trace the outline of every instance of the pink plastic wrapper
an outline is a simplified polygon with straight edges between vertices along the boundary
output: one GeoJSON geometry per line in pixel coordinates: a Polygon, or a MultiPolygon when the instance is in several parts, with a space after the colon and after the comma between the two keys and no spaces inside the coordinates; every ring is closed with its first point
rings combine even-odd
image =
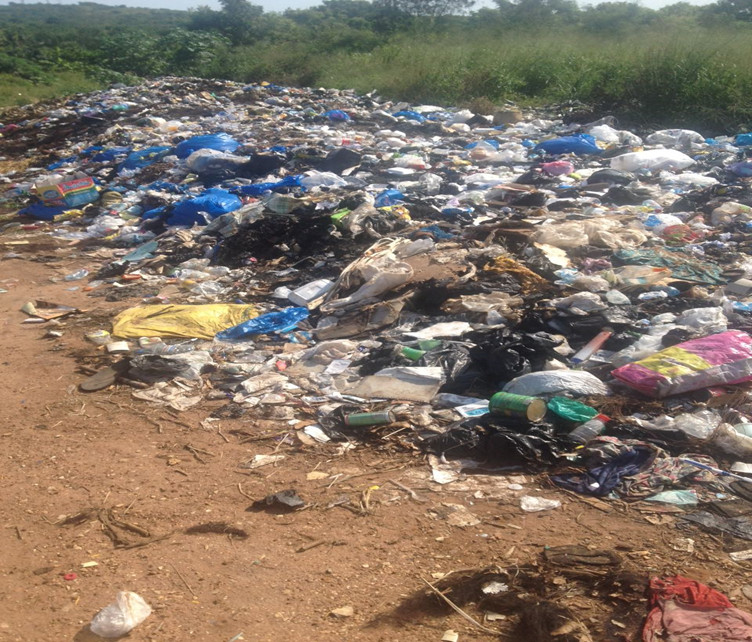
{"type": "Polygon", "coordinates": [[[656,353],[644,359],[621,367],[613,371],[612,375],[633,388],[650,396],[661,398],[721,384],[731,384],[752,380],[752,337],[743,331],[732,330],[681,343],[656,353]]]}
{"type": "Polygon", "coordinates": [[[565,175],[573,173],[575,169],[573,164],[568,161],[558,160],[560,161],[554,161],[542,164],[541,169],[548,174],[552,176],[556,176],[565,175]]]}

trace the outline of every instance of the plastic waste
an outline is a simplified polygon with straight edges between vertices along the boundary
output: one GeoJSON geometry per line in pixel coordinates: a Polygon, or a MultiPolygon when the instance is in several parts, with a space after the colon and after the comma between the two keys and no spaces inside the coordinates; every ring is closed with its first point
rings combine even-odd
{"type": "Polygon", "coordinates": [[[128,262],[138,262],[151,257],[153,252],[155,252],[158,248],[158,241],[149,241],[141,245],[122,257],[121,261],[128,262]]]}
{"type": "Polygon", "coordinates": [[[671,277],[671,271],[667,268],[631,265],[613,270],[613,273],[619,283],[627,287],[642,286],[648,286],[656,283],[664,279],[671,277]]]}
{"type": "Polygon", "coordinates": [[[571,174],[575,171],[574,165],[568,161],[552,161],[552,162],[541,164],[541,170],[547,174],[554,176],[559,176],[571,174]]]}
{"type": "Polygon", "coordinates": [[[405,197],[403,193],[396,189],[387,189],[377,195],[374,202],[374,206],[377,208],[391,206],[402,202],[405,197]]]}
{"type": "Polygon", "coordinates": [[[298,306],[308,306],[319,299],[325,296],[334,286],[334,282],[328,279],[319,279],[299,287],[289,293],[287,297],[291,302],[298,306]]]}
{"type": "Polygon", "coordinates": [[[173,209],[166,221],[168,225],[185,226],[190,226],[196,223],[204,225],[210,220],[216,217],[238,209],[242,207],[242,201],[235,195],[221,189],[213,188],[196,197],[179,202],[173,209]]]}
{"type": "Polygon", "coordinates": [[[565,397],[554,397],[548,401],[547,408],[556,415],[569,421],[578,422],[585,422],[593,418],[598,415],[598,411],[594,408],[576,400],[565,397]]]}
{"type": "Polygon", "coordinates": [[[177,377],[190,380],[198,380],[207,365],[214,363],[209,351],[199,350],[177,354],[164,354],[160,355],[150,354],[135,356],[130,361],[129,378],[150,383],[171,381],[177,377]]]}
{"type": "Polygon", "coordinates": [[[525,496],[520,497],[520,507],[525,512],[537,512],[556,509],[561,507],[561,502],[558,500],[525,495],[525,496]]]}
{"type": "Polygon", "coordinates": [[[667,396],[704,388],[715,385],[735,383],[752,380],[752,338],[746,333],[736,330],[728,331],[685,342],[661,351],[645,359],[617,368],[611,374],[628,385],[648,395],[661,398],[667,396]]]}
{"type": "Polygon", "coordinates": [[[608,339],[613,335],[613,331],[609,329],[600,332],[576,353],[570,359],[571,363],[578,365],[588,360],[595,352],[599,350],[608,339]]]}
{"type": "Polygon", "coordinates": [[[696,491],[692,489],[681,489],[679,490],[673,490],[663,491],[651,496],[645,498],[645,501],[664,503],[680,506],[686,506],[697,505],[699,501],[696,491]]]}
{"type": "Polygon", "coordinates": [[[653,149],[637,152],[633,152],[612,158],[610,164],[611,168],[622,171],[632,172],[638,170],[649,170],[653,171],[662,170],[679,170],[688,168],[696,162],[693,159],[678,150],[662,149],[653,149]]]}
{"type": "Polygon", "coordinates": [[[174,344],[167,344],[157,338],[148,338],[149,340],[145,341],[139,340],[140,348],[135,351],[136,355],[147,354],[154,354],[158,355],[173,354],[181,354],[196,351],[196,343],[189,342],[174,344]]]}
{"type": "Polygon", "coordinates": [[[206,147],[195,151],[186,158],[186,164],[192,171],[200,174],[220,171],[225,169],[236,170],[242,165],[248,161],[248,158],[238,156],[206,147]]]}
{"type": "Polygon", "coordinates": [[[94,330],[96,331],[89,332],[85,334],[85,338],[96,345],[106,345],[112,341],[110,333],[105,330],[94,330]]]}
{"type": "Polygon", "coordinates": [[[715,449],[724,455],[738,461],[748,463],[752,463],[752,438],[738,432],[729,424],[721,423],[713,432],[706,442],[709,447],[715,449]]]}
{"type": "Polygon", "coordinates": [[[166,146],[154,146],[148,148],[130,153],[120,166],[119,170],[122,175],[126,171],[138,170],[148,166],[156,162],[167,155],[173,148],[166,146]]]}
{"type": "Polygon", "coordinates": [[[597,145],[594,137],[588,134],[578,134],[578,135],[563,137],[544,141],[535,146],[535,151],[542,152],[553,155],[572,153],[579,155],[595,154],[599,154],[603,151],[597,145]]]}
{"type": "Polygon", "coordinates": [[[87,176],[70,180],[59,180],[47,181],[37,186],[37,192],[46,206],[65,206],[69,208],[74,208],[91,203],[99,199],[99,193],[92,178],[87,176]]]}
{"type": "Polygon", "coordinates": [[[587,421],[569,433],[568,437],[573,441],[581,444],[585,444],[601,434],[605,431],[607,418],[600,415],[597,416],[587,421]]]}
{"type": "Polygon", "coordinates": [[[444,381],[444,373],[441,367],[431,366],[427,367],[403,367],[385,368],[372,375],[365,377],[347,390],[348,393],[359,397],[372,398],[397,399],[422,402],[426,403],[431,401],[444,381]]]}
{"type": "Polygon", "coordinates": [[[398,117],[404,117],[405,119],[414,121],[420,123],[426,122],[426,118],[421,114],[417,112],[410,110],[403,110],[394,113],[393,116],[398,117]]]}
{"type": "Polygon", "coordinates": [[[571,370],[559,370],[557,371],[547,371],[533,372],[517,377],[506,384],[503,389],[506,392],[533,397],[546,395],[555,396],[565,392],[578,396],[601,395],[608,395],[609,391],[606,385],[594,375],[588,372],[571,370]]]}
{"type": "Polygon", "coordinates": [[[210,149],[222,152],[233,152],[239,148],[240,144],[228,134],[224,133],[201,135],[192,137],[179,143],[175,148],[175,153],[179,159],[185,159],[198,150],[203,149],[210,149]]]}
{"type": "Polygon", "coordinates": [[[721,415],[717,412],[713,410],[699,410],[692,413],[683,413],[673,418],[672,424],[674,428],[683,432],[691,437],[699,439],[707,439],[722,421],[721,415]]]}
{"type": "Polygon", "coordinates": [[[293,307],[277,312],[267,313],[221,331],[217,333],[215,338],[221,341],[241,341],[250,336],[257,334],[280,333],[289,331],[295,328],[297,324],[309,317],[309,309],[302,307],[293,307]]]}
{"type": "Polygon", "coordinates": [[[608,144],[619,143],[620,139],[619,132],[615,129],[605,124],[592,127],[588,132],[592,136],[597,140],[608,144]]]}
{"type": "Polygon", "coordinates": [[[327,172],[309,171],[299,180],[300,184],[307,189],[312,189],[316,187],[341,187],[347,185],[347,181],[333,172],[327,172]]]}
{"type": "Polygon", "coordinates": [[[344,122],[352,120],[350,117],[345,111],[336,109],[338,110],[329,110],[323,113],[324,116],[331,121],[336,122],[344,122]]]}
{"type": "Polygon", "coordinates": [[[110,604],[100,611],[93,619],[90,625],[91,632],[105,638],[116,638],[127,634],[146,619],[152,612],[151,608],[138,594],[128,591],[120,591],[116,597],[116,601],[110,604]]]}
{"type": "Polygon", "coordinates": [[[728,201],[713,210],[710,217],[711,226],[717,227],[731,223],[738,219],[744,220],[748,220],[752,219],[752,207],[732,201],[728,201]]]}
{"type": "Polygon", "coordinates": [[[664,130],[659,130],[649,135],[645,139],[646,143],[652,145],[661,145],[682,148],[686,148],[692,145],[703,145],[705,142],[705,138],[697,132],[691,130],[681,129],[668,129],[664,130]]]}
{"type": "Polygon", "coordinates": [[[63,276],[63,280],[69,282],[84,279],[89,273],[89,271],[85,269],[81,269],[63,276]]]}
{"type": "Polygon", "coordinates": [[[217,332],[237,325],[258,315],[256,306],[244,304],[205,304],[203,305],[144,305],[128,309],[117,315],[113,321],[112,334],[123,338],[138,338],[144,336],[170,338],[190,338],[213,339],[217,332]]]}

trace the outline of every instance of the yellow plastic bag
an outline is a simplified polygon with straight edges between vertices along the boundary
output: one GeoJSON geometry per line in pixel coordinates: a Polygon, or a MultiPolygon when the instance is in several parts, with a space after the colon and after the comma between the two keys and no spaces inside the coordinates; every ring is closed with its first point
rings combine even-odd
{"type": "Polygon", "coordinates": [[[147,305],[134,307],[121,312],[113,321],[113,335],[124,338],[135,338],[143,336],[170,338],[189,338],[212,339],[217,332],[239,324],[257,316],[258,312],[254,306],[242,304],[206,304],[202,305],[147,305]]]}

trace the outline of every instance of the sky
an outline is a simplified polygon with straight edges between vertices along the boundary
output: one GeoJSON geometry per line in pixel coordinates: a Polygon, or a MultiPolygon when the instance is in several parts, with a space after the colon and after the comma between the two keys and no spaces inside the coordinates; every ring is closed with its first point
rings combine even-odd
{"type": "MultiPolygon", "coordinates": [[[[193,8],[204,5],[214,8],[218,8],[218,0],[93,0],[100,4],[109,5],[121,5],[154,8],[185,9],[193,8]]],[[[273,11],[280,12],[290,8],[296,9],[309,7],[321,4],[320,0],[251,0],[252,3],[262,6],[265,11],[273,11]]],[[[637,3],[649,8],[656,9],[667,5],[672,4],[680,0],[641,0],[637,3]]],[[[493,3],[488,0],[481,0],[475,4],[475,9],[485,6],[492,7],[493,3]]],[[[687,0],[690,4],[699,5],[709,4],[712,0],[687,0]]],[[[57,0],[54,4],[77,4],[78,0],[57,0]]],[[[594,0],[579,0],[580,6],[599,3],[594,0]]],[[[30,3],[46,0],[25,0],[30,3]]],[[[0,4],[7,4],[7,0],[0,0],[0,4]]]]}

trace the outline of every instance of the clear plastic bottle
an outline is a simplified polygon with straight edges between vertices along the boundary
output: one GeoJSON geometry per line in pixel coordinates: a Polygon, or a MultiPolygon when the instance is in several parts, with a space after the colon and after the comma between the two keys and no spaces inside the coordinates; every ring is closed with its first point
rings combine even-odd
{"type": "Polygon", "coordinates": [[[181,354],[194,351],[196,348],[195,344],[191,343],[182,343],[169,345],[162,342],[155,343],[144,345],[136,351],[136,355],[143,355],[147,354],[152,355],[160,355],[181,354]]]}
{"type": "Polygon", "coordinates": [[[583,445],[604,432],[607,422],[609,418],[603,415],[596,415],[595,417],[582,424],[568,434],[571,440],[583,445]]]}
{"type": "Polygon", "coordinates": [[[68,282],[82,279],[89,275],[89,271],[85,269],[81,269],[69,274],[68,274],[63,277],[63,280],[68,282]]]}

